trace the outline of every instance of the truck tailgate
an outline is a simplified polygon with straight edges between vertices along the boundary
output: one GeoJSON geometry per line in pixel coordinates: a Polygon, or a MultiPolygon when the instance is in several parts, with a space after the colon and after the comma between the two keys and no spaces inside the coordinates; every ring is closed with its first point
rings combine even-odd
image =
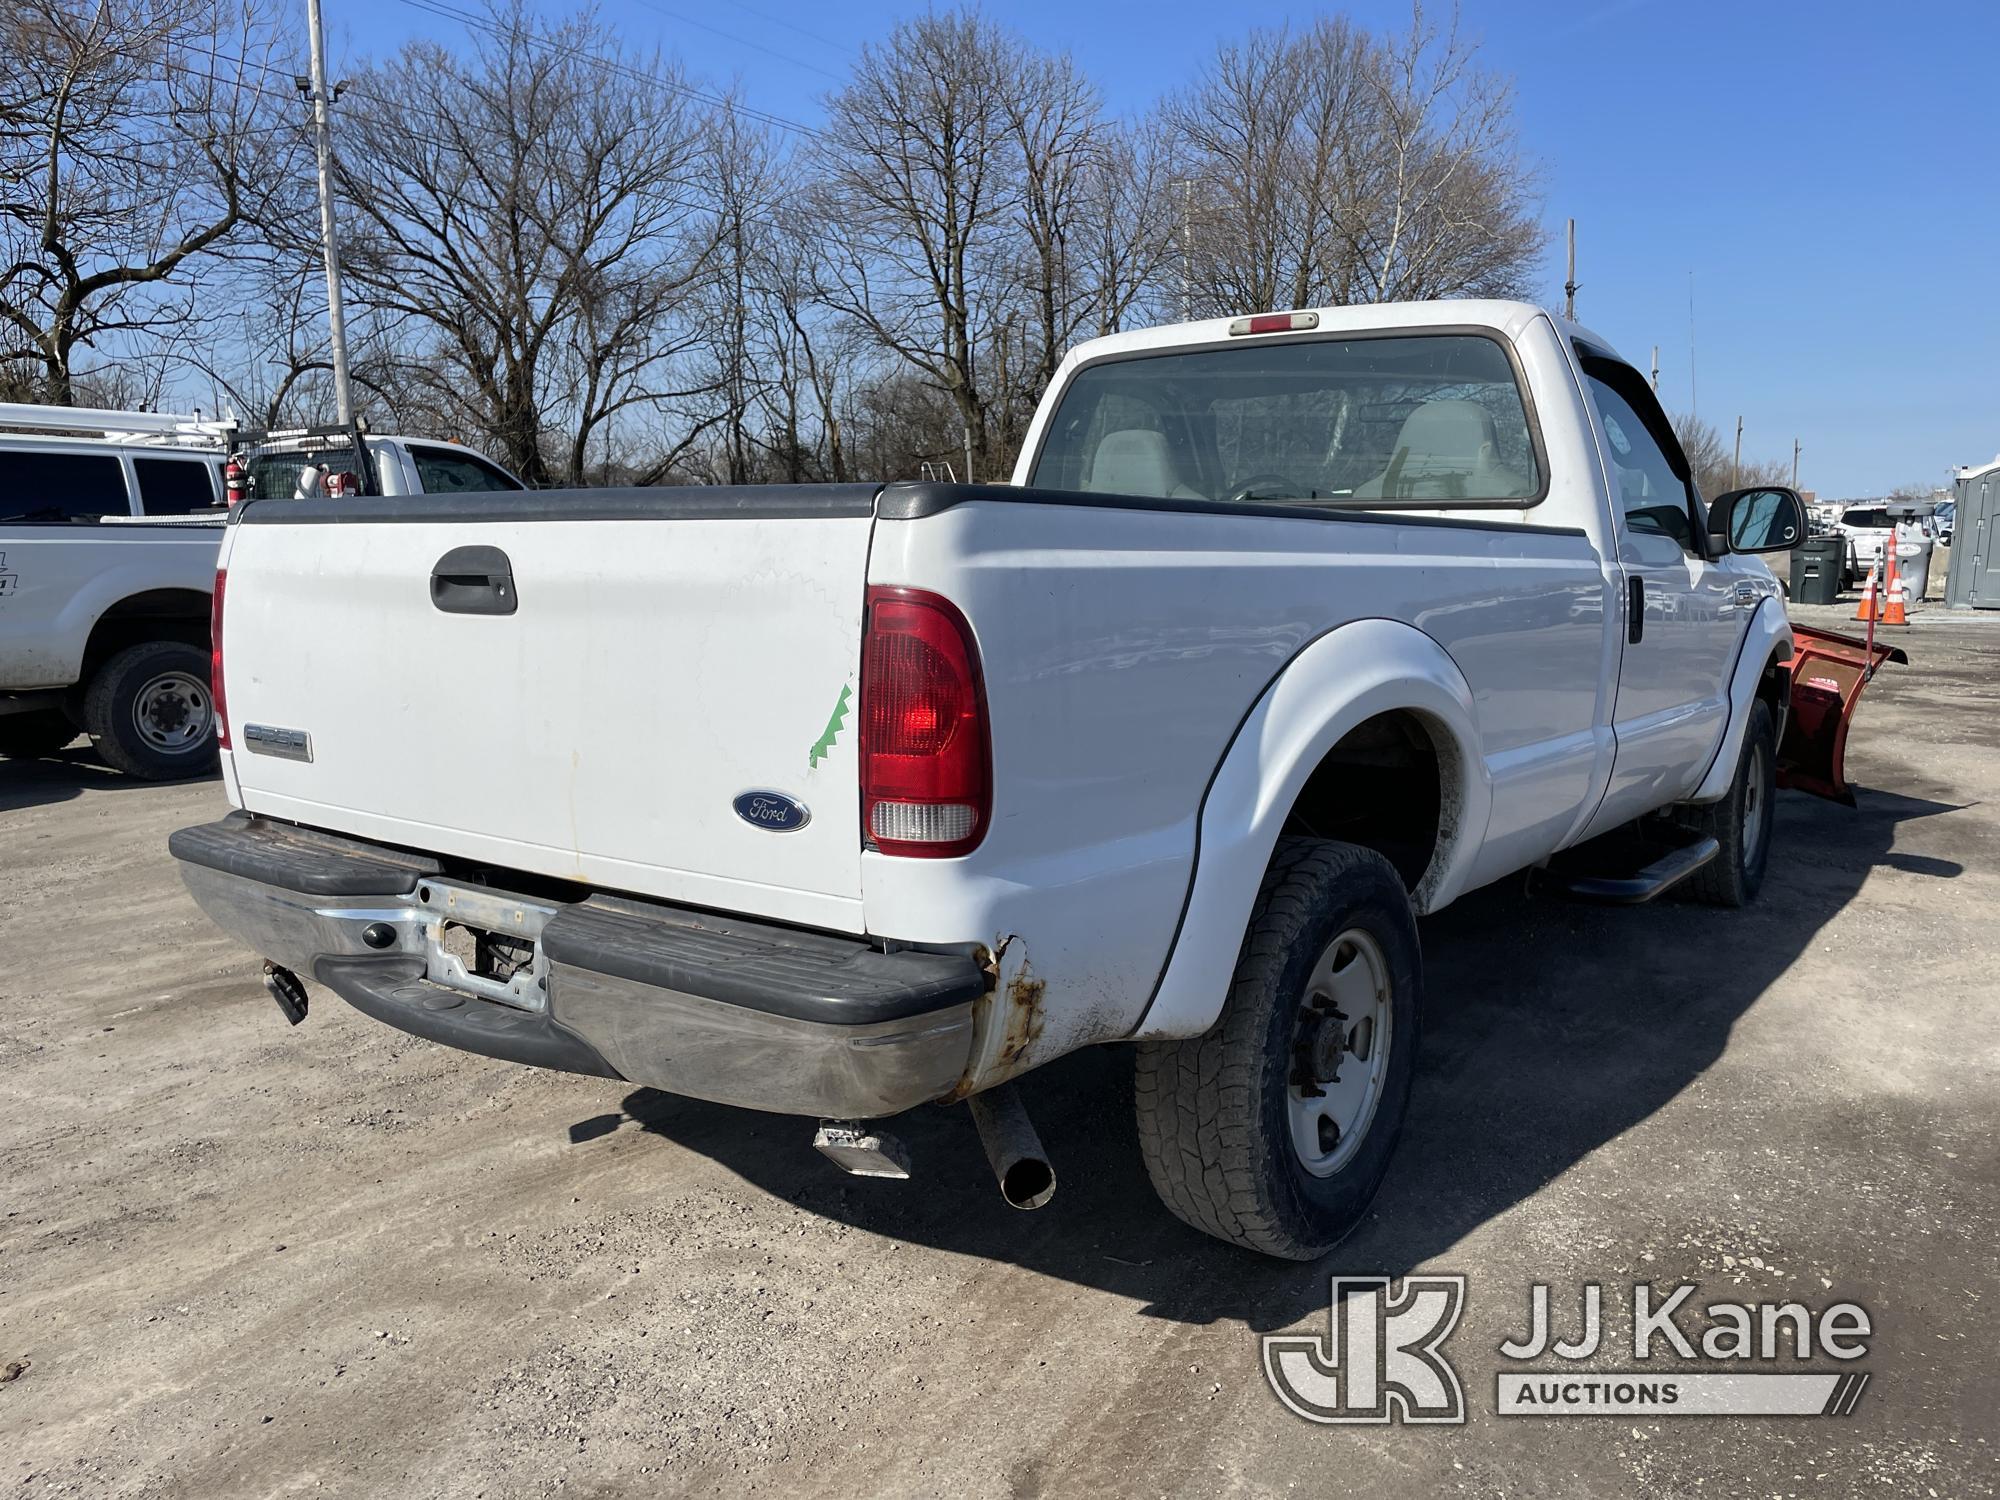
{"type": "Polygon", "coordinates": [[[831,929],[861,930],[859,809],[853,728],[873,487],[594,491],[256,503],[246,511],[225,554],[224,673],[235,785],[248,810],[497,866],[831,929]],[[753,822],[734,805],[746,792],[776,792],[805,809],[803,827],[792,814],[753,822]]]}

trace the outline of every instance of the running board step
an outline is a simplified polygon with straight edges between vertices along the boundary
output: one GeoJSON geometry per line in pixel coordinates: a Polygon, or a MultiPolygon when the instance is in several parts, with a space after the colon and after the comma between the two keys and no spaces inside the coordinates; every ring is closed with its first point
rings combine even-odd
{"type": "Polygon", "coordinates": [[[1666,849],[1642,867],[1625,871],[1589,867],[1561,868],[1551,866],[1531,871],[1530,891],[1583,903],[1602,905],[1637,905],[1651,901],[1715,859],[1721,851],[1717,839],[1705,835],[1684,846],[1666,849]]]}

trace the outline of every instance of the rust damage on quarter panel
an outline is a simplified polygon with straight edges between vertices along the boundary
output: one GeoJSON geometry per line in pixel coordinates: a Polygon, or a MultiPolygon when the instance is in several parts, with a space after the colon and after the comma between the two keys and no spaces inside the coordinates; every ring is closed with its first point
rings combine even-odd
{"type": "Polygon", "coordinates": [[[1043,1033],[1045,982],[1032,972],[1023,950],[1010,975],[1006,960],[1020,939],[1008,934],[990,951],[982,947],[975,952],[987,983],[987,992],[974,1002],[975,1035],[980,1040],[948,1099],[960,1099],[1022,1071],[1043,1033]]]}
{"type": "Polygon", "coordinates": [[[1043,1005],[1045,982],[1033,973],[1025,959],[1006,985],[1004,995],[1004,1038],[999,1055],[1001,1067],[1010,1071],[1019,1066],[1042,1035],[1044,1024],[1043,1005]]]}

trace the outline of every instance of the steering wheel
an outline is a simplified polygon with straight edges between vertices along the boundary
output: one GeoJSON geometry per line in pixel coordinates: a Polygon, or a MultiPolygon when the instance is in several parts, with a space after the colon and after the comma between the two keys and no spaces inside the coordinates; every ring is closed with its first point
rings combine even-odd
{"type": "Polygon", "coordinates": [[[1233,487],[1226,499],[1231,503],[1242,503],[1250,500],[1259,488],[1272,483],[1281,487],[1281,492],[1296,488],[1295,483],[1289,476],[1273,472],[1259,472],[1251,475],[1233,487]]]}

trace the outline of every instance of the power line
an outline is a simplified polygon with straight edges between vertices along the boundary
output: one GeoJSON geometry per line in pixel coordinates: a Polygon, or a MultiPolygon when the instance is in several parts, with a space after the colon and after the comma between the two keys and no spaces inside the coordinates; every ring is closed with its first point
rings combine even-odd
{"type": "Polygon", "coordinates": [[[838,82],[844,82],[843,76],[819,65],[796,58],[759,43],[706,23],[667,9],[651,0],[634,0],[642,7],[675,22],[701,30],[761,53],[777,61],[815,73],[838,82]]]}
{"type": "Polygon", "coordinates": [[[755,18],[784,27],[807,39],[851,55],[855,54],[853,48],[802,27],[791,21],[756,9],[738,0],[734,0],[736,8],[755,18]]]}
{"type": "MultiPolygon", "coordinates": [[[[219,83],[230,83],[248,93],[290,107],[298,102],[295,92],[280,92],[166,57],[149,57],[114,47],[103,48],[112,54],[153,63],[163,69],[219,83]]],[[[398,110],[404,117],[415,116],[445,128],[463,125],[463,120],[444,111],[387,96],[358,83],[342,83],[341,90],[398,110]]],[[[405,138],[444,151],[467,153],[468,142],[403,126],[399,130],[405,138]]],[[[296,133],[302,137],[310,128],[310,118],[292,123],[233,131],[240,138],[296,133]]],[[[216,54],[218,59],[292,81],[294,76],[285,70],[233,54],[216,54]]],[[[715,212],[718,203],[680,198],[660,198],[661,205],[697,212],[715,212]]],[[[538,144],[538,150],[550,152],[574,165],[589,165],[587,155],[545,141],[538,144]]],[[[751,210],[743,215],[744,220],[774,230],[785,229],[783,221],[751,210]]],[[[727,102],[720,107],[735,108],[727,102]]]]}

